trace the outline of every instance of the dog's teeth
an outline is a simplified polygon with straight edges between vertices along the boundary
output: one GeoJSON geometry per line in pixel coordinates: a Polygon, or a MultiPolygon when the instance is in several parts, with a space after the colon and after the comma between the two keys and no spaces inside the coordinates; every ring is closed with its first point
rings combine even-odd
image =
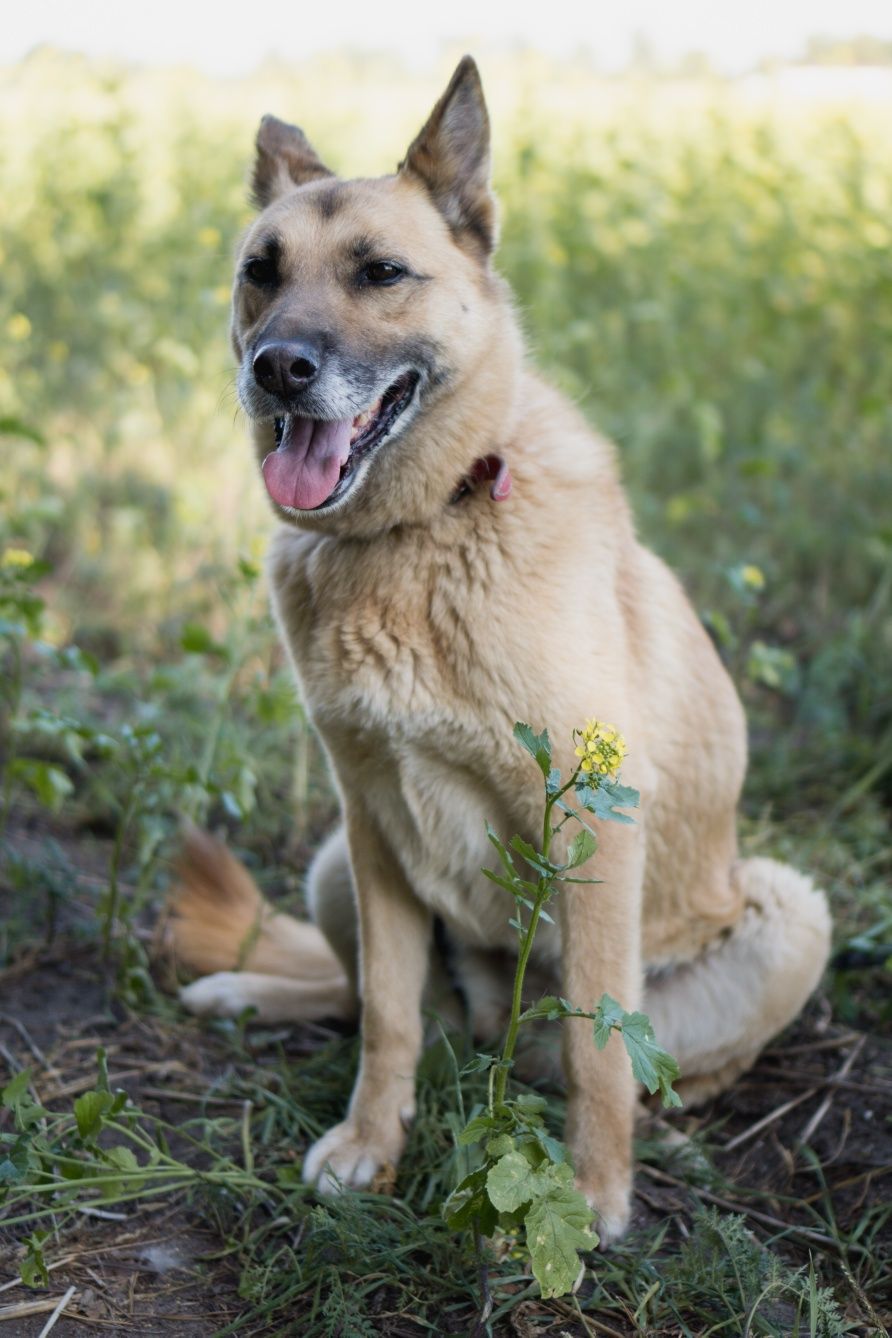
{"type": "Polygon", "coordinates": [[[379,413],[381,406],[381,399],[369,408],[356,415],[353,421],[351,439],[351,445],[357,438],[374,419],[379,413]]]}

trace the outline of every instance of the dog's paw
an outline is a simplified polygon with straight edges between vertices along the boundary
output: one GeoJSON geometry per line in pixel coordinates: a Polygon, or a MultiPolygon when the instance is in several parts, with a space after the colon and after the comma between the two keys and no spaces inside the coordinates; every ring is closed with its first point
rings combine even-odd
{"type": "Polygon", "coordinates": [[[577,1177],[577,1187],[585,1197],[593,1212],[593,1226],[599,1237],[599,1249],[604,1250],[622,1238],[628,1228],[631,1214],[630,1189],[626,1183],[607,1184],[603,1183],[582,1182],[577,1177]]]}
{"type": "Polygon", "coordinates": [[[397,1130],[371,1137],[366,1133],[362,1133],[352,1121],[348,1119],[332,1128],[307,1151],[303,1167],[303,1178],[306,1183],[313,1184],[321,1194],[335,1194],[344,1189],[366,1189],[385,1181],[391,1183],[405,1140],[405,1126],[412,1115],[408,1113],[401,1118],[397,1130]]]}
{"type": "Polygon", "coordinates": [[[237,972],[220,971],[203,977],[180,989],[179,999],[188,1010],[200,1016],[237,1017],[253,1002],[246,996],[243,977],[237,972]]]}

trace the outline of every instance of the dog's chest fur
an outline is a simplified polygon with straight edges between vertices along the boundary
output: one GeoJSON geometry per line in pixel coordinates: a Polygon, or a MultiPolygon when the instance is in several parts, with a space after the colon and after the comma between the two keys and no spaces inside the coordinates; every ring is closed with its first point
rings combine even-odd
{"type": "Polygon", "coordinates": [[[463,542],[439,545],[428,535],[413,533],[390,537],[385,555],[376,544],[345,543],[282,531],[275,542],[271,565],[274,606],[312,718],[329,751],[346,804],[355,793],[390,840],[412,886],[464,941],[490,947],[513,944],[508,898],[479,873],[496,858],[484,832],[487,820],[505,835],[526,825],[511,799],[516,793],[517,750],[510,733],[519,707],[529,696],[528,676],[516,672],[525,657],[520,625],[505,598],[493,598],[493,589],[512,580],[511,566],[496,542],[472,535],[463,542]]]}

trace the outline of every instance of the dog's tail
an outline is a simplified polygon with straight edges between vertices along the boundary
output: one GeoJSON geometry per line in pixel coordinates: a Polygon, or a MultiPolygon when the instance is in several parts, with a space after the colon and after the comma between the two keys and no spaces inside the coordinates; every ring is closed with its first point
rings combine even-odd
{"type": "MultiPolygon", "coordinates": [[[[254,1005],[268,1019],[277,1011],[291,1019],[349,1015],[351,991],[344,969],[318,926],[276,911],[264,898],[248,871],[222,843],[194,826],[186,829],[165,938],[179,964],[214,980],[243,1007],[254,1005]],[[272,1010],[253,998],[243,997],[260,989],[266,1001],[278,994],[282,1008],[272,1010]]],[[[197,1006],[212,989],[210,981],[201,980],[183,990],[184,1001],[196,1011],[232,1013],[235,1003],[197,1006]]]]}

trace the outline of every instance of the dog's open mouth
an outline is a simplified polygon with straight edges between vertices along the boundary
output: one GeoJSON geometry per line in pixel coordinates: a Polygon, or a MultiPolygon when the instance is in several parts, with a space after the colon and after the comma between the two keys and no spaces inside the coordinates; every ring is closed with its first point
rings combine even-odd
{"type": "Polygon", "coordinates": [[[281,506],[295,510],[313,510],[329,504],[345,492],[359,463],[384,441],[413,398],[419,379],[418,372],[410,371],[398,378],[373,405],[351,419],[325,420],[288,415],[275,421],[277,449],[266,457],[262,466],[263,477],[270,497],[281,506]]]}

